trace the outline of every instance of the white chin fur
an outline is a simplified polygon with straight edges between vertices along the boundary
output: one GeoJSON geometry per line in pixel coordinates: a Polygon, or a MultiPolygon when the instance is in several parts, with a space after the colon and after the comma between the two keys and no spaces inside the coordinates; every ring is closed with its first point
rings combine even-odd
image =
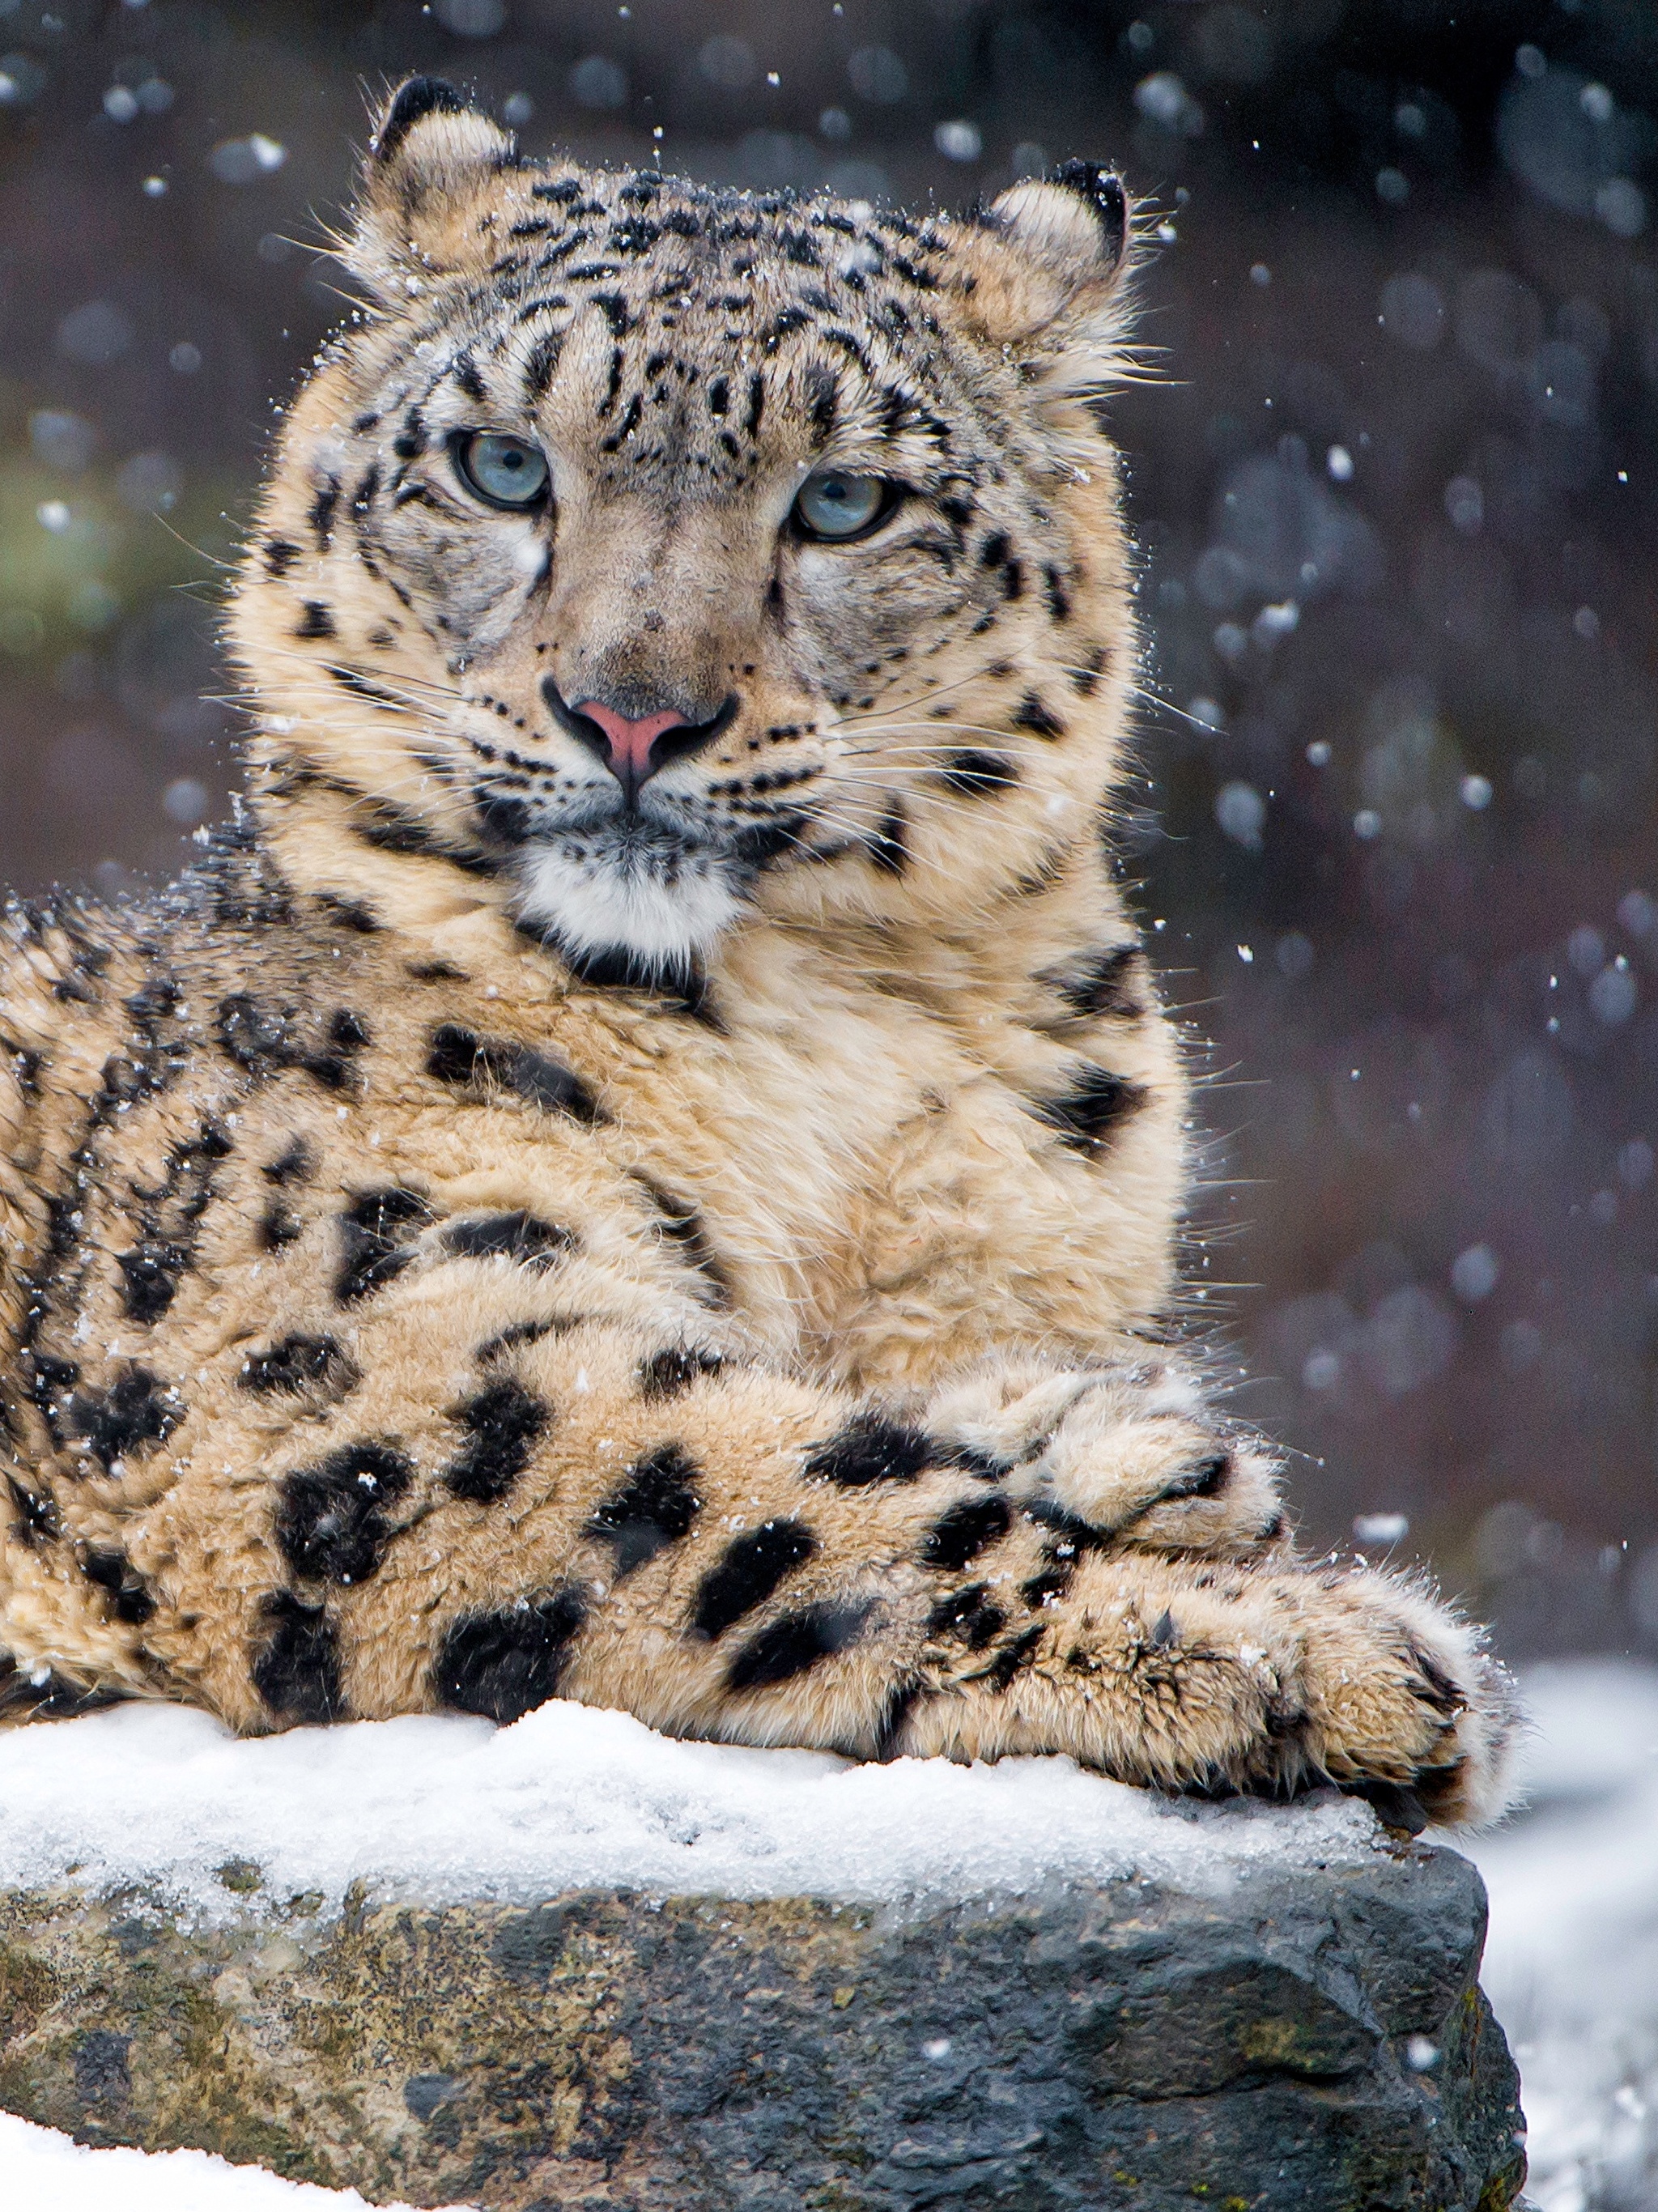
{"type": "Polygon", "coordinates": [[[624,949],[661,969],[689,969],[737,916],[740,908],[717,865],[689,855],[679,860],[671,883],[653,867],[577,858],[545,848],[525,863],[521,875],[520,918],[580,955],[624,949]]]}

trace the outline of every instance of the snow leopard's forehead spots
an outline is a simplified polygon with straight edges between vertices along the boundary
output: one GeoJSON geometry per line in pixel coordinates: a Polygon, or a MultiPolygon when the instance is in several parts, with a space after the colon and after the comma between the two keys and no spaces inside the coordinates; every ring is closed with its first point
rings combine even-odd
{"type": "Polygon", "coordinates": [[[1060,810],[1098,803],[1133,652],[1111,454],[1096,411],[1119,357],[1126,210],[1115,181],[1077,164],[1052,184],[1017,187],[977,223],[920,221],[863,204],[734,194],[659,176],[519,162],[505,136],[444,90],[406,87],[382,121],[349,258],[377,301],[337,340],[292,413],[239,606],[238,643],[257,683],[313,703],[265,751],[283,796],[317,781],[363,799],[358,834],[505,884],[519,920],[589,977],[693,976],[700,955],[746,904],[836,902],[890,912],[926,884],[958,883],[991,839],[1013,873],[1039,864],[1060,810]]]}
{"type": "Polygon", "coordinates": [[[600,483],[612,489],[649,487],[677,496],[742,489],[768,459],[819,452],[849,422],[905,442],[894,455],[935,469],[950,453],[950,429],[926,398],[938,365],[915,340],[919,331],[936,345],[938,324],[927,301],[940,246],[901,216],[859,219],[841,210],[703,192],[648,175],[547,179],[527,189],[548,210],[508,226],[511,243],[472,295],[478,318],[495,325],[482,350],[458,347],[438,375],[471,400],[536,414],[560,384],[550,411],[556,428],[580,441],[580,399],[591,401],[588,460],[600,483]],[[563,362],[573,331],[585,323],[579,355],[563,362]]]}
{"type": "Polygon", "coordinates": [[[698,706],[761,650],[753,676],[814,703],[844,708],[887,676],[887,655],[956,615],[974,623],[1019,587],[1012,538],[1043,527],[1041,503],[1018,480],[1018,455],[981,364],[950,338],[936,312],[942,245],[903,219],[699,192],[649,177],[530,179],[514,172],[501,188],[506,204],[475,217],[475,234],[501,250],[477,274],[450,282],[380,360],[380,332],[347,354],[355,410],[346,452],[320,455],[312,490],[313,536],[331,540],[342,502],[356,532],[445,644],[489,652],[540,599],[552,618],[546,643],[562,665],[599,661],[608,679],[698,706]],[[829,465],[903,487],[905,509],[869,542],[811,560],[777,544],[804,478],[829,465]],[[519,527],[468,500],[454,471],[456,441],[482,429],[533,439],[550,468],[550,513],[519,527]],[[706,578],[714,566],[744,593],[712,629],[706,578]],[[568,569],[591,573],[603,556],[600,589],[570,601],[568,569]]]}

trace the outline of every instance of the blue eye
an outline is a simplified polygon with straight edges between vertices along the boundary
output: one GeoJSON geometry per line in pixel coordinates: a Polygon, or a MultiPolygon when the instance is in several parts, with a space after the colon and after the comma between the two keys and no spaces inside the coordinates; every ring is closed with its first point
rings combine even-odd
{"type": "Polygon", "coordinates": [[[881,477],[831,471],[812,477],[802,488],[794,504],[794,519],[806,536],[823,541],[847,541],[863,534],[888,513],[898,495],[899,487],[881,477]]]}
{"type": "Polygon", "coordinates": [[[506,434],[475,433],[459,439],[452,451],[456,470],[466,488],[489,504],[507,509],[526,509],[541,502],[547,490],[550,472],[544,455],[532,443],[506,434]]]}

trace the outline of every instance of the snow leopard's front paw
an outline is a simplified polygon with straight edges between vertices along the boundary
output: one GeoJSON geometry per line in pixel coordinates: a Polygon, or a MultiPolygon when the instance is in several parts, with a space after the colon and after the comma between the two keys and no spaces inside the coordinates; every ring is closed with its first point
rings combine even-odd
{"type": "Polygon", "coordinates": [[[1237,1560],[1259,1559],[1285,1539],[1277,1466],[1257,1438],[1218,1422],[1193,1377],[1166,1361],[1029,1376],[1011,1369],[997,1377],[978,1376],[941,1392],[930,1413],[932,1430],[957,1444],[966,1462],[1086,1549],[1120,1545],[1237,1560]]]}
{"type": "Polygon", "coordinates": [[[1456,1826],[1486,1823],[1502,1812],[1510,1796],[1512,1757],[1521,1722],[1511,1678],[1484,1649],[1478,1633],[1456,1617],[1422,1580],[1359,1570],[1338,1576],[1309,1575],[1276,1584],[1285,1614],[1300,1614],[1299,1742],[1313,1771],[1372,1801],[1388,1822],[1414,1832],[1430,1823],[1456,1826]]]}
{"type": "Polygon", "coordinates": [[[961,1660],[955,1687],[988,1682],[992,1695],[958,1717],[974,1756],[1011,1749],[1064,1750],[1119,1778],[1167,1788],[1289,1798],[1325,1784],[1369,1799],[1388,1825],[1414,1832],[1431,1823],[1460,1826],[1489,1821],[1504,1808],[1517,1720],[1512,1685],[1469,1630],[1419,1581],[1359,1571],[1233,1565],[1127,1552],[1082,1560],[1039,1632],[995,1655],[961,1660]]]}

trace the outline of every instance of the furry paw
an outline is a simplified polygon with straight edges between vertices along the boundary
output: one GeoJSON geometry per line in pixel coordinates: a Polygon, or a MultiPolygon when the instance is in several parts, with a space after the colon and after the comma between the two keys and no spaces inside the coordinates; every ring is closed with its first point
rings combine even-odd
{"type": "Polygon", "coordinates": [[[1303,1712],[1298,1733],[1314,1771],[1371,1800],[1388,1823],[1416,1832],[1427,1825],[1473,1826],[1496,1818],[1507,1803],[1520,1710],[1510,1678],[1482,1648],[1478,1634],[1450,1612],[1422,1580],[1359,1571],[1335,1577],[1304,1577],[1315,1597],[1305,1610],[1298,1690],[1303,1712]]]}
{"type": "Polygon", "coordinates": [[[1328,1783],[1370,1799],[1389,1825],[1415,1832],[1430,1823],[1470,1826],[1494,1818],[1504,1806],[1517,1714],[1510,1684],[1471,1632],[1418,1583],[1371,1573],[1276,1570],[1121,1551],[1086,1558],[1042,1622],[994,1652],[959,1654],[948,1668],[957,1705],[927,1709],[931,1727],[950,1725],[969,1756],[1060,1748],[1119,1779],[1174,1790],[1285,1797],[1328,1783]]]}
{"type": "Polygon", "coordinates": [[[1218,1423],[1193,1377],[1165,1361],[1030,1376],[1010,1370],[998,1378],[977,1377],[941,1393],[932,1411],[932,1426],[958,1445],[967,1463],[1000,1484],[1035,1516],[1066,1528],[1085,1548],[1113,1544],[1235,1559],[1258,1559],[1285,1534],[1275,1463],[1254,1437],[1218,1423]]]}

